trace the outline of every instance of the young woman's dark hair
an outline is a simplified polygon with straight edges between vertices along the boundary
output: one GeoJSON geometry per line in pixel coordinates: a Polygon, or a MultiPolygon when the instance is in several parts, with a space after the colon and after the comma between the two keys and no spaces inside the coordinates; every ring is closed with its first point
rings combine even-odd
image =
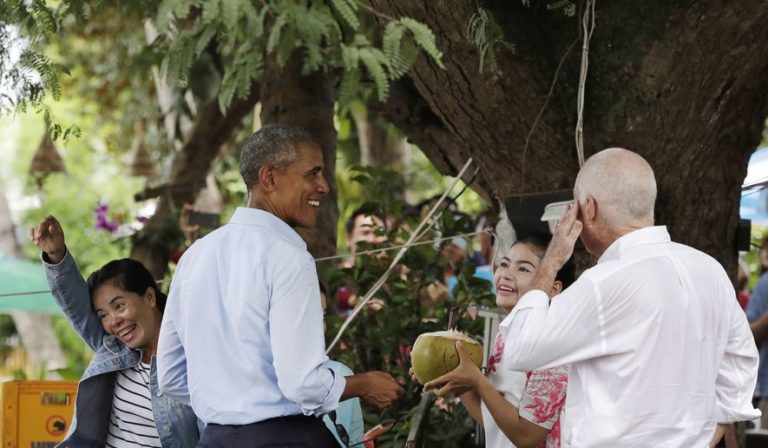
{"type": "Polygon", "coordinates": [[[164,311],[167,297],[160,289],[151,274],[144,265],[137,261],[129,258],[123,258],[109,262],[89,276],[87,282],[91,297],[93,297],[96,289],[105,284],[110,282],[120,289],[143,296],[148,288],[154,289],[156,297],[157,306],[161,313],[164,311]]]}
{"type": "MultiPolygon", "coordinates": [[[[513,245],[523,243],[533,247],[537,255],[540,259],[543,258],[551,239],[550,235],[539,233],[531,233],[517,240],[513,245]]],[[[562,282],[562,288],[564,289],[571,285],[575,280],[575,267],[573,261],[573,257],[571,257],[556,274],[555,280],[562,282]]]]}

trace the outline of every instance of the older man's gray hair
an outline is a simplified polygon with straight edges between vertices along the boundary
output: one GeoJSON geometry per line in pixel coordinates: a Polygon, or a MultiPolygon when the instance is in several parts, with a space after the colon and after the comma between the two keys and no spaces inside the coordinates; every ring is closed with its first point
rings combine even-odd
{"type": "Polygon", "coordinates": [[[317,139],[308,129],[297,126],[282,124],[271,124],[263,127],[249,137],[242,149],[240,157],[240,173],[248,189],[258,183],[258,177],[260,168],[265,165],[274,167],[278,170],[282,171],[299,157],[298,146],[302,142],[320,146],[317,139]]]}
{"type": "Polygon", "coordinates": [[[593,196],[599,205],[601,214],[608,224],[621,226],[641,222],[653,221],[657,188],[654,173],[650,165],[639,154],[620,148],[609,148],[594,155],[588,159],[579,173],[576,182],[576,188],[579,196],[577,200],[582,201],[589,195],[593,196]]]}

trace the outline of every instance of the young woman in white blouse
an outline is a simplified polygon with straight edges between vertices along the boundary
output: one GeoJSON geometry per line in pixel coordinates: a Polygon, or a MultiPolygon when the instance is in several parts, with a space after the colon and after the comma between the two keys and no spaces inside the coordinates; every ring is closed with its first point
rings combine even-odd
{"type": "MultiPolygon", "coordinates": [[[[457,350],[462,361],[457,369],[426,384],[425,390],[433,389],[441,396],[459,396],[462,403],[477,422],[484,427],[487,448],[532,447],[560,448],[559,423],[560,413],[564,404],[567,381],[567,370],[565,366],[530,372],[513,372],[499,366],[504,350],[504,336],[500,331],[496,338],[494,349],[489,359],[485,375],[471,361],[458,343],[457,350]]],[[[549,242],[547,237],[535,234],[519,240],[506,252],[494,274],[497,305],[508,313],[516,306],[521,296],[520,291],[526,291],[536,272],[549,242]]],[[[570,263],[559,272],[550,294],[554,296],[573,282],[573,269],[570,263]]]]}

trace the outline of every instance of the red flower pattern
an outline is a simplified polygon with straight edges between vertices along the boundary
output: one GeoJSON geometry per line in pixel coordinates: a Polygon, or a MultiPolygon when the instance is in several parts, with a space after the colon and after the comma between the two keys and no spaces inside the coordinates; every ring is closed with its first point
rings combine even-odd
{"type": "Polygon", "coordinates": [[[560,414],[565,403],[567,384],[567,367],[562,366],[544,370],[531,372],[523,400],[526,409],[532,413],[535,424],[555,421],[546,440],[539,448],[560,448],[560,414]]]}
{"type": "Polygon", "coordinates": [[[496,336],[495,341],[494,349],[492,354],[488,360],[486,374],[488,375],[493,374],[497,372],[496,366],[501,362],[503,354],[504,348],[504,339],[502,333],[498,332],[496,336]]]}

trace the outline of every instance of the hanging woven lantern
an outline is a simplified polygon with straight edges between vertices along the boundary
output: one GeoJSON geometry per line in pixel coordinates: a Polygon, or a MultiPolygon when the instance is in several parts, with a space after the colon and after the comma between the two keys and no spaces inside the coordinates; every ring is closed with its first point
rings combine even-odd
{"type": "Polygon", "coordinates": [[[66,172],[64,162],[53,142],[50,133],[50,123],[46,116],[46,129],[43,138],[34,155],[30,166],[29,173],[36,181],[40,186],[45,177],[51,173],[62,172],[66,172]]]}
{"type": "Polygon", "coordinates": [[[129,166],[129,175],[136,177],[144,176],[145,177],[150,177],[154,175],[155,171],[149,152],[144,143],[144,138],[143,127],[140,122],[137,122],[134,127],[135,131],[136,145],[132,160],[129,166]]]}

